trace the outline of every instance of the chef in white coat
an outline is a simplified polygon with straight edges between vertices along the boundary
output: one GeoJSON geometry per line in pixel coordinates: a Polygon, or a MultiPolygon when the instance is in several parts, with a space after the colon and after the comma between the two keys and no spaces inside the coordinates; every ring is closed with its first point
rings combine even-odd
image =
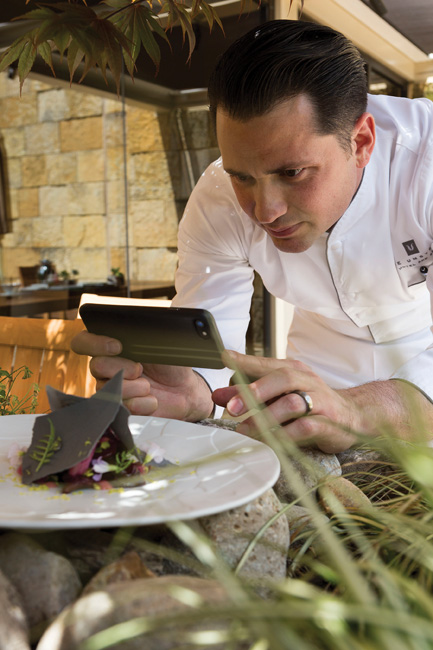
{"type": "MultiPolygon", "coordinates": [[[[179,229],[179,265],[174,306],[200,306],[213,312],[227,349],[227,366],[240,369],[251,378],[250,391],[291,439],[331,452],[346,449],[357,439],[351,431],[375,435],[389,425],[399,438],[418,436],[421,420],[426,431],[433,430],[433,337],[429,287],[433,282],[433,195],[433,105],[429,100],[367,95],[366,73],[360,53],[344,36],[327,27],[299,21],[278,20],[267,23],[237,40],[220,59],[209,83],[210,110],[214,116],[221,157],[206,170],[192,193],[179,229]],[[270,293],[294,305],[294,320],[288,336],[287,361],[243,355],[255,270],[270,293]]],[[[112,355],[121,352],[118,341],[83,333],[72,344],[77,352],[93,355],[91,370],[102,383],[120,368],[124,368],[124,401],[132,412],[196,421],[225,406],[234,417],[249,410],[237,386],[228,385],[231,370],[221,371],[154,366],[145,367],[112,355]]],[[[239,428],[246,433],[256,434],[255,418],[248,418],[239,428]]]]}

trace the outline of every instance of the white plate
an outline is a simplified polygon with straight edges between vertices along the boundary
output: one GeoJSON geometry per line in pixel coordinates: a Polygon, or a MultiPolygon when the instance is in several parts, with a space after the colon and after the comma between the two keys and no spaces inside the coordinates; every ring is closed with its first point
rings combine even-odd
{"type": "Polygon", "coordinates": [[[7,454],[13,441],[27,447],[30,443],[35,415],[0,416],[0,527],[31,530],[98,527],[153,524],[173,520],[184,520],[213,514],[242,505],[256,498],[273,486],[279,475],[280,465],[275,453],[264,444],[228,430],[161,418],[131,416],[129,420],[130,429],[139,444],[141,440],[154,441],[165,450],[165,457],[177,465],[169,476],[153,474],[153,481],[143,486],[110,491],[90,490],[64,495],[56,488],[24,486],[9,465],[7,454]]]}

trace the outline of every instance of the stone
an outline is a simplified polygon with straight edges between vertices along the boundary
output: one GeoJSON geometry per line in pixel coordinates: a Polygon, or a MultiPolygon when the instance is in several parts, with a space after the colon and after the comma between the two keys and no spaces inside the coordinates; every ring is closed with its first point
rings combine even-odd
{"type": "MultiPolygon", "coordinates": [[[[285,512],[289,524],[290,534],[290,547],[294,548],[301,545],[305,540],[306,537],[317,530],[316,524],[309,509],[298,505],[291,505],[285,512]]],[[[319,515],[319,525],[327,525],[330,521],[329,517],[323,514],[319,515]]]]}
{"type": "Polygon", "coordinates": [[[34,265],[40,262],[40,256],[39,252],[32,249],[14,247],[16,248],[4,248],[2,251],[2,259],[3,277],[7,278],[18,279],[20,278],[19,267],[24,259],[27,265],[34,265]]]}
{"type": "MultiPolygon", "coordinates": [[[[14,244],[15,247],[31,247],[34,241],[33,236],[33,228],[34,218],[23,218],[16,221],[13,228],[14,244]]],[[[1,245],[5,246],[7,245],[4,240],[1,245]]]]}
{"type": "Polygon", "coordinates": [[[14,224],[13,232],[5,233],[7,234],[2,235],[2,238],[1,243],[2,249],[7,248],[15,248],[17,244],[16,243],[17,239],[16,234],[17,223],[21,223],[22,220],[19,221],[14,224]]]}
{"type": "Polygon", "coordinates": [[[60,83],[58,80],[53,77],[47,77],[45,81],[37,80],[33,78],[28,78],[23,86],[22,91],[23,93],[26,92],[29,94],[43,92],[50,89],[59,87],[60,83]]]}
{"type": "Polygon", "coordinates": [[[365,511],[371,507],[371,503],[368,497],[356,486],[350,481],[344,477],[328,478],[318,489],[319,501],[326,514],[341,514],[343,510],[349,512],[365,511]]]}
{"type": "Polygon", "coordinates": [[[22,182],[21,175],[21,158],[16,158],[8,157],[7,162],[7,175],[9,188],[17,188],[21,187],[22,182]]]}
{"type": "MultiPolygon", "coordinates": [[[[125,171],[124,154],[124,150],[122,146],[113,146],[107,148],[105,156],[106,168],[106,177],[107,181],[122,180],[123,183],[125,171]]],[[[128,159],[127,161],[127,167],[128,165],[128,159]]]]}
{"type": "MultiPolygon", "coordinates": [[[[47,534],[41,543],[49,550],[62,554],[70,561],[76,570],[83,584],[89,583],[97,574],[103,570],[107,563],[115,565],[118,559],[126,553],[134,552],[138,556],[148,572],[157,575],[162,575],[164,571],[163,566],[163,557],[147,549],[147,536],[159,545],[163,531],[154,532],[154,527],[135,528],[133,536],[127,535],[125,541],[118,531],[110,532],[103,530],[87,530],[84,538],[81,530],[74,530],[47,534]],[[155,540],[152,539],[152,534],[155,534],[155,540]]],[[[38,534],[37,540],[41,539],[41,534],[38,534]]]]}
{"type": "Polygon", "coordinates": [[[164,152],[156,151],[134,155],[131,159],[131,163],[129,167],[130,189],[130,194],[131,200],[141,200],[160,199],[173,200],[173,189],[166,156],[164,152]]]}
{"type": "Polygon", "coordinates": [[[46,186],[39,188],[40,212],[43,217],[67,215],[71,214],[70,204],[72,200],[72,195],[73,191],[71,185],[57,185],[53,186],[46,186]]]}
{"type": "Polygon", "coordinates": [[[62,152],[67,152],[94,149],[101,149],[103,145],[102,132],[102,117],[87,117],[85,118],[67,120],[60,122],[60,146],[62,152]]]}
{"type": "MultiPolygon", "coordinates": [[[[281,510],[281,504],[272,489],[248,504],[215,515],[200,518],[199,522],[226,562],[232,569],[237,566],[248,546],[255,536],[269,520],[281,510]]],[[[280,516],[267,528],[266,532],[255,541],[252,550],[248,554],[240,571],[240,575],[256,578],[282,579],[286,573],[287,553],[290,543],[290,534],[286,516],[280,516]]]]}
{"type": "Polygon", "coordinates": [[[167,210],[167,202],[162,200],[150,200],[148,201],[135,201],[131,202],[130,211],[131,222],[132,240],[137,248],[146,247],[173,247],[177,246],[178,223],[177,215],[171,203],[172,210],[167,210]]]}
{"type": "MultiPolygon", "coordinates": [[[[323,478],[328,475],[335,476],[341,475],[341,469],[340,464],[335,454],[329,454],[313,449],[303,449],[299,459],[290,458],[290,462],[299,474],[303,484],[303,491],[306,492],[316,487],[323,478]]],[[[278,480],[274,487],[275,492],[280,500],[285,503],[294,501],[301,496],[297,491],[296,487],[290,482],[290,472],[287,476],[283,470],[278,480]]]]}
{"type": "Polygon", "coordinates": [[[38,105],[38,116],[40,122],[60,121],[63,120],[69,116],[69,108],[67,102],[67,90],[63,88],[51,88],[43,92],[38,93],[37,97],[38,105]]]}
{"type": "Polygon", "coordinates": [[[0,537],[0,569],[16,588],[21,598],[29,627],[33,627],[52,620],[68,605],[76,599],[81,590],[81,583],[75,570],[65,557],[46,551],[28,536],[20,533],[6,533],[0,537]]]}
{"type": "Polygon", "coordinates": [[[123,130],[122,107],[120,104],[118,112],[112,112],[104,117],[104,135],[105,145],[108,147],[123,147],[123,130]]]}
{"type": "Polygon", "coordinates": [[[36,96],[30,96],[23,97],[9,97],[0,99],[0,128],[4,128],[17,127],[21,128],[26,125],[35,124],[37,121],[36,96]]]}
{"type": "Polygon", "coordinates": [[[102,114],[104,100],[100,96],[84,86],[79,86],[78,88],[74,86],[74,90],[68,90],[66,97],[68,105],[70,118],[78,118],[94,116],[98,116],[102,114]]]}
{"type": "Polygon", "coordinates": [[[24,155],[26,151],[24,130],[21,128],[6,128],[2,130],[2,135],[6,152],[8,156],[16,156],[16,157],[24,155]]]}
{"type": "MultiPolygon", "coordinates": [[[[160,540],[160,547],[164,549],[162,561],[162,575],[181,575],[200,576],[203,568],[198,562],[191,548],[175,535],[171,530],[167,530],[160,540]]],[[[187,522],[189,526],[193,531],[195,535],[204,536],[203,528],[197,520],[187,522]]]]}
{"type": "Polygon", "coordinates": [[[223,418],[206,418],[206,419],[199,421],[198,424],[215,428],[216,427],[233,431],[236,431],[239,422],[236,420],[227,419],[223,418]]]}
{"type": "Polygon", "coordinates": [[[28,642],[29,632],[22,601],[16,589],[1,571],[0,574],[0,650],[30,650],[29,640],[28,642]]]}
{"type": "Polygon", "coordinates": [[[394,465],[379,452],[375,450],[359,449],[353,448],[337,454],[342,470],[342,475],[353,482],[366,481],[373,480],[375,476],[387,474],[394,465]]]}
{"type": "Polygon", "coordinates": [[[105,177],[104,162],[104,158],[99,150],[93,151],[81,151],[77,153],[77,179],[79,183],[88,183],[94,181],[104,181],[105,177]]]}
{"type": "Polygon", "coordinates": [[[182,123],[185,135],[186,143],[188,149],[202,149],[216,146],[216,140],[209,111],[207,110],[197,110],[193,111],[183,110],[181,113],[182,119],[182,123]]]}
{"type": "MultiPolygon", "coordinates": [[[[125,217],[124,213],[112,213],[107,216],[108,230],[108,245],[115,246],[126,245],[126,230],[125,217]]],[[[114,267],[119,266],[113,264],[114,267]]]]}
{"type": "Polygon", "coordinates": [[[136,271],[137,277],[144,278],[150,281],[167,280],[171,282],[174,278],[178,260],[176,252],[163,248],[157,248],[149,249],[139,249],[136,251],[137,259],[137,269],[136,271]]]}
{"type": "Polygon", "coordinates": [[[66,185],[74,183],[77,181],[77,155],[74,151],[70,153],[48,154],[46,157],[47,185],[55,186],[56,185],[66,185]]]}
{"type": "MultiPolygon", "coordinates": [[[[110,249],[110,268],[118,268],[125,272],[126,266],[126,251],[125,247],[113,247],[113,245],[110,249]]],[[[133,278],[137,277],[137,273],[136,268],[137,268],[136,259],[136,252],[134,248],[131,249],[129,253],[130,273],[133,278]]]]}
{"type": "Polygon", "coordinates": [[[113,113],[118,113],[122,112],[123,108],[122,107],[122,103],[121,99],[109,98],[104,98],[104,114],[107,115],[113,113]]]}
{"type": "Polygon", "coordinates": [[[71,197],[68,214],[73,215],[87,215],[104,214],[105,210],[105,199],[104,184],[101,182],[87,182],[70,186],[71,192],[71,197]]]}
{"type": "Polygon", "coordinates": [[[10,187],[9,190],[10,209],[11,213],[11,217],[14,221],[18,219],[18,196],[19,190],[18,188],[10,187]]]}
{"type": "Polygon", "coordinates": [[[99,281],[106,278],[107,274],[108,264],[107,251],[105,247],[78,247],[70,249],[69,253],[70,257],[69,262],[70,268],[75,268],[79,270],[80,278],[81,281],[99,281]]]}
{"type": "Polygon", "coordinates": [[[50,217],[37,217],[32,220],[32,245],[39,248],[52,247],[61,247],[64,245],[63,234],[63,217],[48,216],[50,217]]]}
{"type": "Polygon", "coordinates": [[[38,188],[22,188],[17,190],[17,198],[18,216],[21,218],[31,217],[35,217],[39,215],[39,193],[38,188]]]}
{"type": "Polygon", "coordinates": [[[106,220],[104,216],[93,216],[63,217],[63,245],[69,248],[84,247],[98,247],[105,246],[106,240],[106,220]]]}
{"type": "Polygon", "coordinates": [[[150,151],[163,151],[165,147],[163,143],[157,115],[155,112],[144,109],[133,107],[128,107],[127,114],[127,146],[129,154],[133,154],[150,151]]]}
{"type": "Polygon", "coordinates": [[[110,215],[110,213],[121,213],[125,211],[125,186],[123,180],[115,180],[108,183],[107,194],[107,211],[110,215]]]}
{"type": "Polygon", "coordinates": [[[55,88],[47,86],[38,93],[38,114],[40,122],[57,121],[61,121],[73,118],[80,118],[101,115],[103,102],[102,98],[93,93],[87,92],[83,89],[55,88]]]}
{"type": "Polygon", "coordinates": [[[44,153],[51,154],[59,152],[60,147],[59,130],[59,123],[55,122],[48,122],[24,127],[26,154],[40,155],[44,153]]]}
{"type": "Polygon", "coordinates": [[[41,156],[23,156],[21,159],[21,167],[22,187],[38,187],[47,183],[46,162],[44,154],[41,156]]]}
{"type": "MultiPolygon", "coordinates": [[[[188,576],[165,576],[152,579],[142,579],[108,585],[104,591],[99,591],[81,598],[73,605],[62,613],[46,631],[38,645],[37,650],[77,650],[90,636],[123,622],[142,617],[167,617],[184,612],[195,617],[183,623],[179,621],[171,623],[166,619],[163,625],[158,625],[147,633],[131,639],[120,637],[118,642],[113,638],[114,630],[109,630],[110,650],[174,650],[181,647],[185,650],[192,650],[198,648],[197,643],[182,642],[182,633],[227,628],[231,623],[218,615],[203,618],[199,609],[200,605],[209,606],[227,603],[228,595],[224,587],[216,581],[188,576]]],[[[212,650],[227,650],[227,642],[212,644],[212,650]]],[[[240,650],[242,646],[230,643],[231,650],[240,650]]]]}
{"type": "MultiPolygon", "coordinates": [[[[20,85],[18,75],[11,79],[8,74],[0,74],[0,97],[6,97],[13,96],[18,97],[20,93],[20,85]]],[[[30,80],[27,81],[31,84],[30,80]]]]}
{"type": "Polygon", "coordinates": [[[107,585],[125,581],[146,578],[152,578],[156,577],[154,573],[147,568],[136,551],[129,551],[116,561],[109,564],[100,569],[96,575],[91,579],[82,592],[82,596],[105,589],[107,585]]]}

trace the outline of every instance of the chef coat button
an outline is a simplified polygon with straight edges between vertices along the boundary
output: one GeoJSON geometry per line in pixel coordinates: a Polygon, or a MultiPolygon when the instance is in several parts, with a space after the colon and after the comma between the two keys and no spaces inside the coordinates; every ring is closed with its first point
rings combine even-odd
{"type": "Polygon", "coordinates": [[[428,271],[428,267],[426,266],[421,266],[419,270],[422,275],[427,275],[428,271]]]}

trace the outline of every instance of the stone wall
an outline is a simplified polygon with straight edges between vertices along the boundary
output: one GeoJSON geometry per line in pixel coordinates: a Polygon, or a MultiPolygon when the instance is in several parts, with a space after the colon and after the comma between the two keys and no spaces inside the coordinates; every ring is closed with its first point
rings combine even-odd
{"type": "MultiPolygon", "coordinates": [[[[81,281],[98,281],[105,279],[112,267],[126,268],[125,181],[122,102],[116,99],[107,99],[82,89],[74,90],[60,84],[29,79],[24,83],[22,97],[19,96],[19,81],[0,74],[0,133],[6,154],[12,219],[10,232],[0,237],[1,272],[4,280],[19,279],[19,266],[35,265],[44,257],[53,260],[58,271],[78,269],[81,281]]],[[[186,139],[195,180],[207,164],[218,155],[207,111],[158,114],[144,108],[126,105],[127,197],[130,276],[132,280],[172,279],[177,262],[176,249],[178,219],[191,188],[186,169],[183,145],[186,139]]]]}

